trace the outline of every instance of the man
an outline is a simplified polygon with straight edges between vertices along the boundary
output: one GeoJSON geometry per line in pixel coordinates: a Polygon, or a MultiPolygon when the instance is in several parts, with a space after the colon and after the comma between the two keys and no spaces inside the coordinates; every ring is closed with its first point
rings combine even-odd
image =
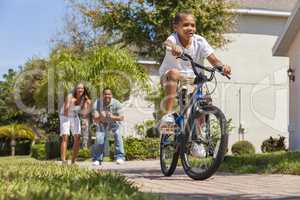
{"type": "Polygon", "coordinates": [[[93,119],[97,126],[96,131],[96,142],[92,149],[93,165],[100,165],[103,160],[103,157],[107,135],[111,130],[114,135],[115,143],[115,159],[117,164],[123,164],[125,159],[124,155],[124,151],[123,142],[120,130],[121,122],[125,119],[122,111],[122,107],[121,103],[117,100],[113,98],[112,92],[110,88],[105,88],[102,93],[103,97],[96,100],[94,106],[93,119]]]}

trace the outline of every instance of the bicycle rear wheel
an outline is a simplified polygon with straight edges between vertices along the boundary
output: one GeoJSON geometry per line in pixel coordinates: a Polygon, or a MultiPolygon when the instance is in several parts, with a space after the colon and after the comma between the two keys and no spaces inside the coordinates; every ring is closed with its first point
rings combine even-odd
{"type": "Polygon", "coordinates": [[[160,164],[162,173],[166,176],[171,176],[174,172],[177,166],[177,164],[179,156],[179,151],[178,147],[176,140],[176,135],[174,134],[170,135],[164,134],[161,135],[160,150],[160,164]]]}
{"type": "Polygon", "coordinates": [[[208,178],[214,174],[217,170],[224,158],[224,156],[227,150],[228,136],[226,129],[226,120],[224,115],[221,110],[214,106],[210,105],[201,108],[201,112],[197,111],[191,113],[187,121],[185,128],[185,134],[184,139],[181,145],[181,151],[180,155],[185,173],[190,177],[195,180],[203,180],[208,178]]]}

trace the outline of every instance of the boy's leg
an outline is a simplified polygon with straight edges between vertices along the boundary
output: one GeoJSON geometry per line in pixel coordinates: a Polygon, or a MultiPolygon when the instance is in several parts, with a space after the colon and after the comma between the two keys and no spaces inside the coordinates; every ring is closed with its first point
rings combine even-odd
{"type": "Polygon", "coordinates": [[[170,71],[169,69],[163,77],[162,84],[163,84],[166,95],[165,100],[161,103],[165,104],[163,106],[165,110],[163,110],[167,113],[171,113],[173,110],[174,103],[174,99],[176,96],[177,83],[180,78],[180,72],[176,69],[171,69],[170,71]]]}
{"type": "Polygon", "coordinates": [[[102,124],[97,127],[96,136],[96,141],[92,148],[92,155],[93,161],[102,161],[103,159],[104,150],[105,146],[106,135],[107,135],[105,130],[102,124]]]}

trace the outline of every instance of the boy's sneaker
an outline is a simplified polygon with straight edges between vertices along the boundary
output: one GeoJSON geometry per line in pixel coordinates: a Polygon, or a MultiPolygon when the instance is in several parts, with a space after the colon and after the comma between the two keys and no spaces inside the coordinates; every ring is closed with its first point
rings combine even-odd
{"type": "Polygon", "coordinates": [[[94,166],[98,166],[101,165],[101,162],[97,160],[93,161],[92,165],[94,166]]]}
{"type": "Polygon", "coordinates": [[[124,164],[125,160],[124,162],[124,159],[120,159],[120,158],[116,160],[116,163],[119,164],[124,164]]]}
{"type": "Polygon", "coordinates": [[[192,142],[191,150],[191,154],[196,157],[206,157],[206,151],[203,145],[202,144],[198,144],[194,142],[192,142]]]}
{"type": "Polygon", "coordinates": [[[159,126],[159,131],[160,129],[161,134],[174,134],[176,124],[175,121],[173,113],[169,113],[167,114],[166,114],[161,118],[159,126]]]}

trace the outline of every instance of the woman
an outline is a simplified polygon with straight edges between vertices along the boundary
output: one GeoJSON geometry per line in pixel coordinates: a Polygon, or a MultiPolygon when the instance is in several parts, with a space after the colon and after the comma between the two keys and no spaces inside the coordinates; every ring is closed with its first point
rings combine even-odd
{"type": "Polygon", "coordinates": [[[73,150],[71,163],[74,164],[80,147],[80,142],[81,126],[79,116],[79,114],[86,115],[89,113],[91,103],[89,95],[87,90],[83,83],[78,83],[74,89],[72,94],[69,94],[66,99],[60,113],[60,135],[62,136],[61,149],[61,159],[63,163],[66,163],[66,153],[68,137],[71,131],[74,138],[73,150]]]}

